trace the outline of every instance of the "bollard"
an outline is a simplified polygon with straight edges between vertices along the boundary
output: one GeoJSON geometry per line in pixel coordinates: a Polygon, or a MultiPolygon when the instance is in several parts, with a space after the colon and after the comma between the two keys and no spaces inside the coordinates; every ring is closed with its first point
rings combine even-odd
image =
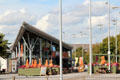
{"type": "Polygon", "coordinates": [[[15,76],[14,77],[13,75],[12,80],[15,80],[15,76]]]}

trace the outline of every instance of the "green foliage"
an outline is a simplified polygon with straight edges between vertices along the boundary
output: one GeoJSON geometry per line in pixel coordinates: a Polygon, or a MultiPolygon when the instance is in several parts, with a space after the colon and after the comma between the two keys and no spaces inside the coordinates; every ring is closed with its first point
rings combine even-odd
{"type": "Polygon", "coordinates": [[[4,58],[8,57],[8,54],[5,54],[8,52],[6,50],[8,49],[8,45],[6,44],[8,44],[8,40],[4,40],[5,35],[2,33],[0,33],[0,56],[2,56],[4,58]]]}
{"type": "Polygon", "coordinates": [[[82,47],[80,47],[76,49],[77,50],[73,52],[72,57],[75,58],[75,56],[79,58],[80,57],[82,57],[82,54],[84,58],[83,58],[85,63],[88,63],[89,61],[89,56],[88,52],[87,52],[83,49],[83,55],[82,53],[82,47]]]}
{"type": "Polygon", "coordinates": [[[72,56],[73,58],[77,57],[81,57],[82,55],[82,47],[78,48],[77,47],[76,51],[73,52],[72,56]]]}
{"type": "MultiPolygon", "coordinates": [[[[104,38],[106,39],[103,39],[102,43],[101,50],[100,50],[102,54],[107,54],[108,52],[108,38],[104,38]]],[[[110,48],[111,54],[114,54],[115,52],[115,39],[112,35],[112,37],[110,37],[110,48]]]]}
{"type": "MultiPolygon", "coordinates": [[[[101,55],[101,53],[102,54],[106,54],[107,55],[108,53],[108,37],[106,37],[106,39],[105,37],[101,43],[97,43],[92,46],[93,50],[92,48],[93,52],[92,51],[93,55],[93,62],[96,62],[96,57],[95,56],[96,54],[100,55],[100,56],[98,56],[100,60],[101,55]]],[[[112,54],[111,58],[111,62],[115,62],[115,48],[116,50],[115,43],[115,38],[116,37],[112,36],[110,38],[110,46],[111,56],[112,54]]],[[[87,63],[89,63],[89,51],[85,52],[85,49],[84,52],[84,61],[87,63]]],[[[119,57],[120,54],[120,34],[118,35],[117,36],[117,41],[118,45],[117,43],[118,49],[117,48],[118,53],[117,53],[119,57]]],[[[77,49],[76,52],[77,57],[81,57],[82,55],[82,47],[81,47],[77,49]]],[[[72,56],[73,56],[74,59],[75,56],[75,51],[72,56]]],[[[106,58],[106,62],[108,57],[108,56],[105,56],[106,58]]],[[[119,61],[120,57],[119,59],[118,57],[119,63],[120,61],[120,60],[119,61]]]]}
{"type": "MultiPolygon", "coordinates": [[[[108,53],[108,37],[107,37],[105,38],[104,38],[102,42],[98,44],[93,45],[93,53],[96,54],[106,54],[107,55],[108,53]],[[98,47],[98,45],[99,45],[99,46],[98,47]]],[[[110,47],[111,55],[114,55],[112,56],[111,57],[111,62],[115,62],[115,56],[116,58],[115,53],[115,48],[116,50],[115,43],[115,37],[111,36],[110,39],[110,47]]],[[[119,52],[120,46],[120,33],[117,37],[118,39],[118,54],[120,54],[120,50],[119,52]]],[[[107,60],[108,56],[105,56],[106,58],[106,62],[107,60]]],[[[95,57],[94,55],[94,60],[92,61],[95,61],[95,57]]],[[[98,57],[100,57],[99,55],[98,57]]]]}

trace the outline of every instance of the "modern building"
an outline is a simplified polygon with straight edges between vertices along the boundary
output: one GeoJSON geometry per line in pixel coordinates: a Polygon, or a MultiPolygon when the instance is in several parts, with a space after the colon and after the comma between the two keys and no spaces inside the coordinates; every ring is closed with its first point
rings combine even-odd
{"type": "MultiPolygon", "coordinates": [[[[59,40],[52,36],[38,29],[33,26],[32,26],[25,22],[24,21],[20,29],[16,39],[12,47],[12,53],[13,51],[12,56],[13,56],[12,59],[16,59],[17,61],[17,67],[21,65],[24,65],[25,64],[27,59],[29,60],[29,64],[33,63],[32,62],[32,59],[37,59],[38,62],[40,58],[42,62],[42,64],[45,64],[45,60],[47,59],[49,63],[50,58],[51,59],[53,60],[53,64],[59,65],[59,40]]],[[[72,47],[69,45],[63,42],[63,67],[71,67],[72,53],[72,47]]]]}

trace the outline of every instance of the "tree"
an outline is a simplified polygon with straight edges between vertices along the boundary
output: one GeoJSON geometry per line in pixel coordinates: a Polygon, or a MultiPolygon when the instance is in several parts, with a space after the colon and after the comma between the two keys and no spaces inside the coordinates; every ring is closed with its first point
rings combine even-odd
{"type": "MultiPolygon", "coordinates": [[[[72,57],[73,58],[77,57],[79,57],[77,58],[82,57],[82,47],[80,47],[76,49],[77,50],[73,52],[72,57]],[[75,57],[75,55],[76,55],[76,56],[75,57]]],[[[84,63],[88,63],[89,61],[89,53],[84,50],[86,49],[83,49],[83,53],[84,63]]]]}
{"type": "MultiPolygon", "coordinates": [[[[92,51],[93,55],[93,62],[96,62],[96,58],[95,55],[100,54],[98,56],[99,58],[97,59],[101,59],[100,58],[103,54],[107,55],[105,57],[107,62],[108,58],[108,55],[107,57],[108,51],[108,37],[107,37],[103,39],[101,43],[97,43],[92,45],[92,47],[93,53],[92,51]]],[[[116,37],[112,36],[110,38],[110,46],[111,56],[112,54],[111,58],[111,62],[115,62],[115,56],[116,58],[115,53],[115,48],[116,50],[115,43],[115,38],[116,37]]],[[[120,34],[118,34],[117,37],[117,41],[118,45],[117,43],[118,49],[117,48],[118,53],[117,53],[119,57],[118,57],[118,62],[120,62],[120,56],[119,56],[120,54],[120,34]]],[[[89,63],[89,49],[86,53],[84,50],[84,61],[87,63],[89,63]]],[[[82,55],[82,47],[81,47],[77,49],[76,52],[77,57],[81,57],[82,55]]],[[[73,54],[73,59],[75,56],[75,51],[73,54]]]]}
{"type": "Polygon", "coordinates": [[[8,57],[7,51],[8,47],[8,40],[6,40],[4,39],[5,35],[2,33],[0,33],[0,56],[4,58],[8,57]]]}
{"type": "MultiPolygon", "coordinates": [[[[101,49],[102,54],[107,54],[108,52],[108,38],[104,38],[106,39],[103,39],[101,49]]],[[[115,52],[115,37],[111,36],[113,37],[110,37],[110,48],[111,54],[114,54],[115,52]]]]}

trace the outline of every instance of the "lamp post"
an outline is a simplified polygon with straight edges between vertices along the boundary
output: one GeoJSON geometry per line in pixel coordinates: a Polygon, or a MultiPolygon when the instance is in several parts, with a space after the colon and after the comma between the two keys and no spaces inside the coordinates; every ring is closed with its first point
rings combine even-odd
{"type": "Polygon", "coordinates": [[[100,30],[101,31],[103,24],[99,24],[97,25],[100,30]]]}
{"type": "MultiPolygon", "coordinates": [[[[116,15],[116,19],[115,19],[111,21],[115,22],[115,26],[116,24],[115,29],[115,37],[116,35],[115,40],[115,49],[116,47],[115,51],[116,59],[116,64],[118,62],[117,57],[117,48],[118,50],[117,41],[117,17],[116,15]]],[[[116,6],[115,6],[111,8],[114,9],[120,8],[120,7],[116,6]]]]}
{"type": "Polygon", "coordinates": [[[89,40],[90,38],[89,44],[89,48],[90,52],[89,59],[90,63],[89,61],[89,66],[90,70],[89,68],[90,72],[89,70],[90,74],[91,77],[92,73],[92,29],[91,16],[91,0],[89,0],[89,37],[90,35],[89,40]]]}
{"type": "MultiPolygon", "coordinates": [[[[80,32],[80,36],[76,34],[72,34],[72,38],[76,38],[87,37],[85,35],[87,34],[82,34],[84,33],[80,32]]],[[[84,45],[82,43],[82,57],[84,61],[83,55],[84,53],[83,47],[84,49],[84,45]]],[[[75,45],[75,58],[76,56],[76,49],[77,49],[75,45]]],[[[75,66],[76,68],[76,65],[75,66]]]]}
{"type": "Polygon", "coordinates": [[[109,66],[108,70],[110,71],[110,66],[111,68],[110,64],[111,66],[110,61],[110,53],[111,55],[110,48],[110,0],[108,0],[108,4],[107,2],[108,6],[108,60],[109,66]]]}
{"type": "Polygon", "coordinates": [[[63,71],[62,66],[62,0],[59,0],[59,20],[60,32],[60,43],[59,41],[60,47],[59,45],[60,49],[60,80],[63,80],[63,76],[62,69],[63,71]]]}
{"type": "Polygon", "coordinates": [[[65,37],[65,32],[63,32],[63,39],[65,43],[65,39],[66,35],[65,37]]]}
{"type": "MultiPolygon", "coordinates": [[[[72,34],[72,38],[76,38],[76,34],[72,34]]],[[[75,45],[75,58],[76,56],[76,49],[77,49],[75,45]]]]}
{"type": "Polygon", "coordinates": [[[116,23],[114,24],[115,26],[115,37],[116,35],[115,40],[115,49],[116,61],[117,64],[117,17],[116,20],[111,20],[116,23]]]}
{"type": "MultiPolygon", "coordinates": [[[[84,50],[84,44],[82,44],[82,57],[84,62],[84,56],[83,58],[84,50]]],[[[80,37],[86,37],[86,34],[83,34],[83,32],[80,32],[80,37]]]]}
{"type": "MultiPolygon", "coordinates": [[[[100,30],[100,33],[103,25],[103,24],[99,24],[97,25],[100,30]]],[[[99,49],[100,51],[101,44],[99,42],[99,49]]]]}
{"type": "MultiPolygon", "coordinates": [[[[77,34],[72,34],[72,38],[81,38],[86,37],[86,34],[84,34],[81,32],[80,31],[80,36],[78,35],[77,37],[77,34]]],[[[83,54],[84,50],[83,52],[84,45],[82,43],[82,58],[83,56],[84,52],[83,54]]],[[[75,51],[75,58],[76,56],[76,50],[75,51]]],[[[76,47],[74,48],[76,49],[76,47]]]]}

